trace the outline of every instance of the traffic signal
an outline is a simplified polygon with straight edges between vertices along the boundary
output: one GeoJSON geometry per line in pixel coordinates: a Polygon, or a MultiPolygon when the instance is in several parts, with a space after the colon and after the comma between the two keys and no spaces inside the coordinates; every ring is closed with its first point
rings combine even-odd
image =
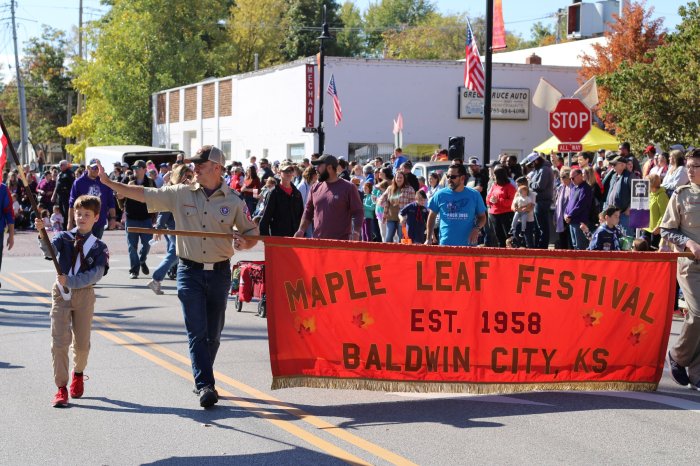
{"type": "Polygon", "coordinates": [[[448,144],[448,159],[453,160],[457,158],[464,160],[464,155],[465,137],[449,137],[448,144]]]}

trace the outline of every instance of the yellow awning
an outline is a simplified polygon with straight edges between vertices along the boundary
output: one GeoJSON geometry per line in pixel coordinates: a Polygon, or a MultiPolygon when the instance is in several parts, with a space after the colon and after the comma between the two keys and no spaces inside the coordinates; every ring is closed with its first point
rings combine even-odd
{"type": "MultiPolygon", "coordinates": [[[[583,151],[588,151],[593,152],[601,149],[610,150],[617,150],[619,145],[618,140],[613,136],[595,126],[594,125],[587,135],[582,139],[583,151]]],[[[543,153],[557,152],[560,141],[555,137],[553,136],[532,150],[543,153]]]]}

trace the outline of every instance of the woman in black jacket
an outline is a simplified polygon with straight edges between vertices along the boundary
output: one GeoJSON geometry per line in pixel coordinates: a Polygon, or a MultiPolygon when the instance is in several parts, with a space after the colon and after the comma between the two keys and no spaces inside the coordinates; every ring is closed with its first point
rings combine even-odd
{"type": "Polygon", "coordinates": [[[298,189],[291,183],[295,172],[294,165],[288,161],[283,161],[280,167],[280,174],[281,182],[272,190],[268,194],[264,202],[265,206],[259,226],[260,234],[267,236],[284,236],[293,237],[300,224],[304,208],[302,196],[298,189]]]}

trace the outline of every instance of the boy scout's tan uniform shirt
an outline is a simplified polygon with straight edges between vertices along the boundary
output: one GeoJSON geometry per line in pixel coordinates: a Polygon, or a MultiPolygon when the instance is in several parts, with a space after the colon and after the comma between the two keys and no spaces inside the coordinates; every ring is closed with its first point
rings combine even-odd
{"type": "MultiPolygon", "coordinates": [[[[693,184],[681,186],[677,188],[671,198],[661,223],[660,227],[667,229],[678,229],[683,235],[700,244],[700,186],[693,184]]],[[[680,257],[678,261],[678,280],[684,292],[684,297],[690,312],[700,317],[700,261],[680,257]]]]}
{"type": "MultiPolygon", "coordinates": [[[[181,184],[159,188],[144,188],[144,195],[149,212],[172,211],[177,230],[225,233],[232,233],[235,229],[243,235],[258,235],[258,228],[249,217],[245,202],[227,186],[223,182],[220,188],[208,198],[199,183],[188,185],[181,184]]],[[[214,263],[230,259],[234,253],[231,239],[176,236],[176,249],[178,257],[201,263],[214,263]]]]}

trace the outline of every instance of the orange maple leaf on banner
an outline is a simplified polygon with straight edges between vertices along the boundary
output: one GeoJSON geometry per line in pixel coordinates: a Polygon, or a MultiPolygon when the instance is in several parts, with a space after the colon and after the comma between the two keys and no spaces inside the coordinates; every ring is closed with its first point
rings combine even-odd
{"type": "Polygon", "coordinates": [[[640,343],[642,338],[647,332],[644,325],[645,324],[641,324],[641,323],[631,329],[630,333],[627,338],[632,345],[636,345],[640,343]]]}
{"type": "Polygon", "coordinates": [[[357,326],[361,328],[365,328],[370,325],[374,323],[374,319],[371,316],[368,311],[362,310],[358,313],[353,315],[352,323],[357,326]]]}
{"type": "Polygon", "coordinates": [[[306,319],[298,318],[298,316],[295,320],[295,327],[297,331],[302,337],[305,335],[309,335],[315,332],[316,328],[315,318],[313,317],[306,319]]]}
{"type": "Polygon", "coordinates": [[[599,325],[603,314],[602,312],[594,310],[595,309],[592,309],[581,311],[581,314],[586,326],[587,327],[591,327],[597,325],[599,325]]]}

